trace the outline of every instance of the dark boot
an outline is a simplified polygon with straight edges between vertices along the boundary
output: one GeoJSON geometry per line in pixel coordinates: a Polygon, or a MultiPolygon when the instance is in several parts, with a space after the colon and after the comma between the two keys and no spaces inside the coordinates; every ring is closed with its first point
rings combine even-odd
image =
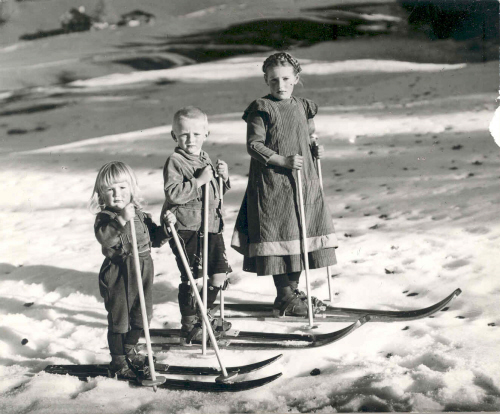
{"type": "Polygon", "coordinates": [[[137,380],[137,374],[129,364],[125,355],[115,355],[111,354],[112,360],[110,364],[109,369],[112,375],[117,377],[118,379],[133,380],[137,380]]]}
{"type": "Polygon", "coordinates": [[[292,316],[308,316],[307,301],[306,303],[297,296],[290,286],[286,286],[284,287],[277,287],[277,296],[274,303],[273,308],[273,314],[278,317],[287,315],[292,316]]]}
{"type": "MultiPolygon", "coordinates": [[[[181,323],[181,337],[184,337],[186,341],[186,345],[192,343],[192,341],[196,341],[201,342],[203,338],[202,327],[203,322],[201,317],[197,315],[191,316],[182,316],[181,323]]],[[[217,326],[217,319],[211,318],[209,315],[209,319],[212,330],[216,339],[222,336],[223,330],[217,326]]],[[[226,330],[230,329],[231,325],[230,323],[225,321],[226,330]]],[[[210,339],[208,333],[207,334],[207,341],[211,340],[210,339]]]]}
{"type": "Polygon", "coordinates": [[[202,324],[198,315],[183,315],[181,319],[181,337],[185,338],[186,344],[191,344],[192,341],[202,341],[202,324]]]}
{"type": "MultiPolygon", "coordinates": [[[[134,370],[139,371],[143,371],[145,375],[149,373],[149,359],[148,355],[138,353],[134,345],[129,344],[125,344],[125,350],[127,359],[129,363],[133,368],[134,370]]],[[[156,362],[155,356],[153,356],[153,361],[156,362]]]]}
{"type": "MultiPolygon", "coordinates": [[[[232,324],[224,319],[215,317],[212,314],[212,310],[208,308],[207,315],[209,320],[211,324],[213,330],[217,338],[217,333],[219,332],[221,333],[229,330],[232,326],[232,324]]],[[[200,318],[201,320],[201,315],[200,318]]]]}
{"type": "MultiPolygon", "coordinates": [[[[327,305],[319,299],[317,297],[311,296],[311,301],[314,313],[319,313],[325,311],[327,307],[327,305]]],[[[297,296],[302,300],[305,302],[306,308],[307,306],[307,294],[304,292],[298,289],[298,282],[290,282],[290,287],[295,294],[297,296]]]]}

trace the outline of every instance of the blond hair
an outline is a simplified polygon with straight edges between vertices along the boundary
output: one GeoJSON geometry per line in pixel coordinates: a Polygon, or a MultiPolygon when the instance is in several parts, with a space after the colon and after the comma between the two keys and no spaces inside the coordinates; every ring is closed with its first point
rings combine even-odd
{"type": "Polygon", "coordinates": [[[93,191],[89,203],[89,208],[91,212],[96,213],[103,210],[105,206],[102,196],[106,188],[115,183],[122,182],[127,182],[130,187],[132,201],[139,209],[141,206],[143,201],[141,197],[137,179],[135,174],[131,167],[124,163],[119,161],[111,161],[101,167],[97,175],[93,191]]]}
{"type": "Polygon", "coordinates": [[[174,114],[172,128],[178,123],[181,118],[196,119],[202,119],[208,126],[208,118],[205,112],[199,108],[194,106],[187,106],[180,109],[174,114]]]}

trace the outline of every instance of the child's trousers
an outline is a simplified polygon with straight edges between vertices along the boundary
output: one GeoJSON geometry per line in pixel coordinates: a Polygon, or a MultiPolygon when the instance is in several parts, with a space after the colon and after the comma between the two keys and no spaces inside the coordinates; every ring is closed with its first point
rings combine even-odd
{"type": "MultiPolygon", "coordinates": [[[[105,259],[99,274],[99,286],[101,295],[104,300],[105,307],[108,313],[108,331],[111,333],[126,333],[133,329],[144,329],[137,283],[134,271],[133,257],[130,255],[121,260],[111,262],[109,259],[105,259]]],[[[149,252],[140,253],[139,257],[148,323],[149,324],[152,318],[152,293],[154,274],[153,262],[149,252]]]]}

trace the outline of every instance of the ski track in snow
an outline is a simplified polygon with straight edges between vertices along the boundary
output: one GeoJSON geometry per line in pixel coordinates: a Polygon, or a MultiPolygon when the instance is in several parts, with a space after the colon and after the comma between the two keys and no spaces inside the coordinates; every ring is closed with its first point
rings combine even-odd
{"type": "MultiPolygon", "coordinates": [[[[247,377],[256,378],[282,371],[284,377],[260,389],[242,393],[214,395],[197,393],[131,388],[126,384],[103,377],[82,382],[75,378],[39,373],[48,363],[108,363],[106,313],[98,291],[97,276],[103,258],[92,231],[94,217],[86,210],[97,170],[110,156],[130,163],[137,173],[148,211],[158,218],[162,203],[162,165],[173,149],[173,141],[165,138],[171,126],[101,137],[3,156],[0,174],[2,193],[12,195],[2,199],[2,235],[0,277],[0,413],[172,412],[181,413],[237,412],[437,411],[500,411],[499,315],[498,242],[500,237],[498,185],[499,155],[488,131],[491,111],[475,106],[481,97],[460,103],[441,97],[410,108],[403,105],[360,106],[351,108],[323,108],[317,118],[317,130],[326,150],[322,165],[325,193],[340,242],[337,265],[332,267],[334,302],[337,306],[372,307],[389,310],[421,308],[437,302],[459,286],[464,292],[444,311],[423,320],[390,324],[368,323],[336,344],[312,350],[285,351],[282,360],[247,377]],[[445,109],[428,112],[438,100],[445,109]],[[321,375],[309,375],[314,368],[320,369],[321,375]]],[[[232,230],[245,187],[249,160],[244,147],[245,126],[237,113],[210,117],[211,135],[204,147],[214,159],[221,157],[229,163],[233,188],[225,199],[227,227],[224,234],[229,260],[234,270],[226,301],[272,301],[274,289],[270,278],[258,279],[241,271],[242,257],[228,247],[232,230]]],[[[156,272],[152,328],[178,327],[180,318],[176,301],[179,278],[169,246],[153,251],[156,272]]],[[[192,351],[157,354],[159,361],[177,365],[217,365],[216,357],[200,358],[192,351]]],[[[222,351],[225,365],[247,364],[275,355],[276,351],[222,351]]],[[[234,322],[235,329],[289,332],[301,332],[301,324],[242,322],[234,322]]],[[[328,297],[324,270],[311,271],[313,295],[328,297]]],[[[318,333],[340,329],[347,324],[319,324],[318,333]]],[[[94,88],[101,79],[86,82],[94,88]]],[[[256,65],[241,58],[245,65],[256,65]]]]}

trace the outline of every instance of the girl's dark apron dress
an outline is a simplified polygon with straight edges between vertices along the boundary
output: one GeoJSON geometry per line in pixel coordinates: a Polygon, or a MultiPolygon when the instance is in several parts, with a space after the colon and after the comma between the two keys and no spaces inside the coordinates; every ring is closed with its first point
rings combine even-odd
{"type": "MultiPolygon", "coordinates": [[[[274,275],[304,270],[301,248],[300,215],[297,188],[297,171],[272,165],[265,165],[252,157],[250,165],[248,185],[236,222],[231,246],[244,255],[243,270],[261,275],[274,275]]],[[[293,97],[286,100],[277,100],[270,95],[255,101],[248,107],[243,116],[245,122],[251,113],[258,112],[264,120],[266,128],[265,146],[283,157],[298,154],[303,156],[302,180],[309,255],[309,265],[311,269],[325,267],[336,263],[335,251],[337,240],[330,213],[324,201],[311,151],[308,127],[308,119],[313,118],[317,111],[317,105],[309,100],[293,97]]]]}
{"type": "MultiPolygon", "coordinates": [[[[120,236],[122,243],[114,249],[118,251],[111,258],[107,257],[102,264],[99,276],[99,289],[104,301],[105,307],[108,312],[108,331],[115,333],[126,333],[132,328],[139,329],[144,328],[137,283],[135,275],[131,243],[132,239],[130,222],[125,225],[125,233],[120,236]]],[[[149,230],[145,222],[145,215],[141,210],[136,210],[136,216],[134,217],[139,255],[140,269],[142,277],[146,308],[149,323],[151,321],[153,313],[152,305],[153,301],[152,294],[154,271],[153,262],[150,254],[151,244],[149,230]]],[[[98,214],[106,214],[105,210],[98,214]]]]}

